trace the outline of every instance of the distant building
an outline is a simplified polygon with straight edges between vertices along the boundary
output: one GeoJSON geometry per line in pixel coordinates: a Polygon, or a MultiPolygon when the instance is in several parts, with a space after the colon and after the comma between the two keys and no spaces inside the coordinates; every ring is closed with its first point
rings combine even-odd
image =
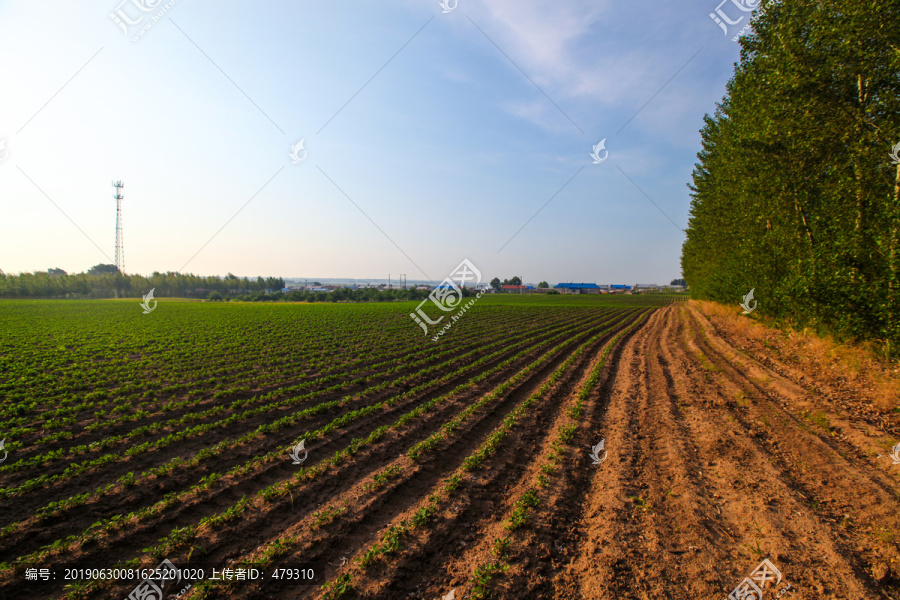
{"type": "Polygon", "coordinates": [[[599,294],[603,290],[595,283],[559,283],[553,288],[565,294],[599,294]]]}
{"type": "Polygon", "coordinates": [[[659,286],[656,284],[635,284],[633,289],[636,291],[645,291],[658,290],[659,286]]]}
{"type": "Polygon", "coordinates": [[[616,285],[614,284],[609,286],[610,293],[628,293],[632,290],[631,286],[623,285],[616,285]]]}
{"type": "Polygon", "coordinates": [[[517,285],[501,285],[501,292],[506,293],[528,293],[528,290],[535,289],[531,286],[517,285]]]}

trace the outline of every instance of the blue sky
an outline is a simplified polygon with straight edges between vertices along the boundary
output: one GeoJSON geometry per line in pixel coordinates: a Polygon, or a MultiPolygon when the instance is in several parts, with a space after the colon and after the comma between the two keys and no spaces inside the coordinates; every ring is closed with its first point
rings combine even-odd
{"type": "Polygon", "coordinates": [[[690,199],[687,187],[699,147],[702,119],[722,97],[740,49],[709,17],[718,4],[712,0],[622,2],[566,0],[462,0],[446,15],[437,1],[295,0],[201,3],[190,0],[143,0],[149,12],[138,10],[142,0],[17,2],[0,2],[0,131],[6,150],[0,153],[0,268],[9,273],[60,267],[72,273],[115,259],[115,204],[111,179],[124,180],[125,272],[180,271],[209,275],[315,277],[443,279],[466,257],[487,277],[521,275],[528,281],[667,282],[680,275],[680,256],[690,199]],[[132,20],[144,19],[125,34],[109,15],[118,9],[132,20]],[[607,160],[593,165],[591,147],[606,138],[607,160]],[[289,153],[303,138],[306,159],[294,165],[289,153]],[[168,10],[134,42],[138,30],[169,4],[168,10]]]}

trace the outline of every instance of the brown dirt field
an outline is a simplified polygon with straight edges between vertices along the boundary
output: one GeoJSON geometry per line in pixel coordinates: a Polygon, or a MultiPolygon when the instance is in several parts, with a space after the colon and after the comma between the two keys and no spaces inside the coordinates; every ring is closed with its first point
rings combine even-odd
{"type": "MultiPolygon", "coordinates": [[[[798,382],[740,351],[727,342],[696,307],[676,306],[658,310],[614,351],[586,405],[579,428],[526,525],[510,535],[505,528],[514,505],[547,462],[549,444],[558,439],[565,406],[571,402],[588,373],[587,360],[578,364],[548,401],[538,405],[525,425],[481,470],[463,482],[446,511],[402,541],[400,550],[363,575],[346,565],[343,570],[354,574],[354,588],[344,598],[442,598],[452,590],[456,598],[526,598],[613,599],[724,598],[767,557],[782,574],[779,584],[768,583],[762,598],[900,599],[897,534],[900,530],[900,466],[871,450],[883,446],[884,435],[868,420],[808,391],[812,374],[798,382]],[[498,560],[491,550],[494,540],[507,536],[511,541],[504,568],[479,591],[474,580],[475,569],[498,560]],[[592,465],[588,448],[605,437],[609,457],[599,465],[592,465]]],[[[297,589],[276,598],[324,597],[319,591],[297,589]]],[[[352,544],[349,566],[369,546],[352,544]]],[[[417,489],[422,499],[436,488],[417,489]]],[[[235,588],[233,598],[245,597],[235,588]]]]}

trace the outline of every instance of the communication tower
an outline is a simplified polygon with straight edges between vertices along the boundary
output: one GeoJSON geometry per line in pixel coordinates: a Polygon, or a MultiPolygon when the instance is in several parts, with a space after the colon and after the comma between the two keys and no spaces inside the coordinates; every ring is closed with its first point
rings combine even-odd
{"type": "Polygon", "coordinates": [[[124,273],[124,250],[122,218],[122,202],[124,196],[121,190],[124,188],[124,184],[120,179],[111,183],[115,189],[114,197],[116,200],[116,211],[117,215],[116,222],[116,266],[119,272],[124,273]]]}

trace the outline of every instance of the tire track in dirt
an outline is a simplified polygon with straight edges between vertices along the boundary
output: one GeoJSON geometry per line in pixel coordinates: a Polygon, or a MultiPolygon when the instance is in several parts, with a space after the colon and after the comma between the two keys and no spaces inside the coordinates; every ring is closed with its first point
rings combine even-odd
{"type": "Polygon", "coordinates": [[[788,417],[805,427],[809,424],[816,425],[808,430],[847,460],[853,462],[858,470],[865,473],[872,483],[896,499],[900,501],[900,481],[886,460],[873,459],[872,449],[884,436],[873,436],[864,432],[872,429],[872,420],[851,415],[845,410],[837,410],[828,397],[814,392],[815,386],[804,387],[767,364],[772,361],[761,362],[734,347],[720,336],[711,323],[698,311],[691,309],[690,314],[693,322],[700,327],[705,342],[723,360],[733,364],[759,393],[768,397],[788,417]]]}
{"type": "Polygon", "coordinates": [[[801,569],[793,564],[802,560],[797,555],[819,556],[832,550],[829,540],[818,539],[821,527],[811,510],[796,498],[791,482],[783,480],[773,458],[760,450],[752,432],[741,431],[739,423],[726,407],[734,390],[731,381],[721,376],[713,376],[718,370],[693,342],[689,328],[682,328],[678,351],[682,351],[684,372],[695,375],[688,379],[688,398],[684,410],[692,437],[700,448],[701,466],[712,483],[722,530],[727,534],[719,549],[727,551],[727,556],[719,561],[717,577],[723,593],[727,593],[763,558],[768,557],[778,566],[796,591],[798,587],[809,592],[812,586],[818,585],[816,578],[807,576],[808,562],[801,569]]]}
{"type": "MultiPolygon", "coordinates": [[[[743,512],[768,523],[765,541],[778,549],[778,559],[791,566],[791,580],[808,589],[837,594],[842,597],[889,598],[883,582],[875,579],[872,573],[878,562],[887,560],[886,551],[874,552],[879,531],[890,533],[900,530],[897,514],[898,503],[895,497],[871,480],[867,464],[861,468],[840,454],[805,425],[803,421],[783,408],[772,390],[759,384],[711,347],[707,340],[697,333],[690,342],[724,375],[716,378],[715,384],[719,389],[718,405],[705,412],[711,417],[718,417],[720,431],[730,431],[736,443],[721,447],[722,456],[734,465],[735,486],[743,490],[747,501],[754,501],[755,506],[743,512]]],[[[757,543],[763,528],[755,526],[756,533],[747,535],[750,545],[757,543]]]]}
{"type": "Polygon", "coordinates": [[[864,384],[859,384],[851,375],[845,376],[838,375],[837,379],[813,377],[798,365],[782,354],[782,348],[776,344],[770,345],[767,339],[761,344],[752,340],[743,339],[723,329],[712,319],[703,314],[692,306],[691,308],[705,330],[715,332],[711,338],[714,343],[720,338],[723,343],[739,356],[747,359],[752,363],[765,367],[769,373],[774,373],[815,398],[818,407],[827,406],[831,414],[841,417],[847,417],[858,429],[863,430],[862,423],[868,429],[877,428],[889,433],[896,438],[900,438],[900,430],[895,419],[886,418],[879,410],[874,410],[874,405],[867,397],[868,390],[864,384]]]}
{"type": "MultiPolygon", "coordinates": [[[[573,487],[566,505],[575,525],[562,543],[575,549],[570,553],[576,558],[560,573],[554,574],[553,589],[562,597],[619,598],[633,597],[630,592],[641,583],[640,561],[636,561],[636,544],[642,532],[636,519],[634,497],[644,494],[642,486],[649,486],[640,480],[647,461],[636,438],[636,431],[641,425],[637,408],[645,391],[643,358],[648,351],[654,331],[670,308],[655,312],[649,323],[626,343],[618,356],[611,361],[611,377],[601,391],[601,398],[607,395],[608,403],[605,407],[597,406],[590,416],[595,439],[606,439],[607,460],[595,467],[582,455],[577,473],[571,473],[573,487]]],[[[550,597],[546,586],[539,593],[539,597],[550,597]]],[[[555,515],[557,520],[564,519],[563,513],[555,515]]]]}
{"type": "MultiPolygon", "coordinates": [[[[711,501],[710,485],[698,467],[698,451],[684,426],[678,405],[680,392],[665,352],[665,342],[669,336],[677,308],[662,310],[657,320],[633,349],[628,374],[616,383],[614,391],[632,390],[627,432],[632,452],[628,461],[628,482],[616,500],[621,507],[613,518],[624,531],[612,529],[602,539],[587,531],[593,555],[577,552],[566,574],[557,578],[555,594],[573,597],[657,597],[672,593],[688,597],[713,597],[717,589],[711,585],[716,564],[724,557],[717,549],[725,537],[711,501]],[[627,546],[607,568],[606,583],[601,594],[591,572],[594,567],[592,559],[610,538],[625,537],[627,546]],[[684,559],[695,554],[702,548],[714,553],[700,561],[684,559]],[[573,588],[570,579],[575,572],[580,586],[573,588]]],[[[610,510],[596,504],[588,509],[595,519],[602,519],[610,510]]],[[[612,462],[607,468],[615,469],[623,467],[612,462]]]]}
{"type": "MultiPolygon", "coordinates": [[[[735,475],[752,471],[753,466],[766,464],[767,457],[752,455],[752,442],[741,438],[735,462],[722,447],[728,444],[718,436],[729,429],[725,416],[714,411],[717,404],[724,404],[716,386],[704,377],[696,356],[689,352],[680,357],[672,338],[674,310],[670,310],[633,342],[617,365],[618,371],[605,421],[611,429],[606,434],[610,459],[598,469],[580,527],[575,527],[576,558],[556,581],[552,594],[543,587],[533,588],[529,597],[588,598],[664,598],[670,594],[709,597],[727,594],[760,560],[745,549],[755,540],[748,523],[752,517],[761,521],[767,547],[776,550],[774,557],[788,573],[794,541],[821,532],[821,524],[807,516],[805,526],[791,532],[789,518],[768,515],[764,500],[752,489],[733,489],[735,475]]],[[[848,585],[851,597],[870,597],[863,586],[848,585]]],[[[554,518],[566,520],[566,512],[553,508],[554,518]]],[[[802,580],[793,573],[785,577],[795,585],[802,580]]],[[[770,468],[766,478],[776,478],[777,472],[770,468]]],[[[782,495],[789,497],[790,489],[783,489],[782,495]]],[[[765,482],[771,488],[780,482],[765,482]]]]}

